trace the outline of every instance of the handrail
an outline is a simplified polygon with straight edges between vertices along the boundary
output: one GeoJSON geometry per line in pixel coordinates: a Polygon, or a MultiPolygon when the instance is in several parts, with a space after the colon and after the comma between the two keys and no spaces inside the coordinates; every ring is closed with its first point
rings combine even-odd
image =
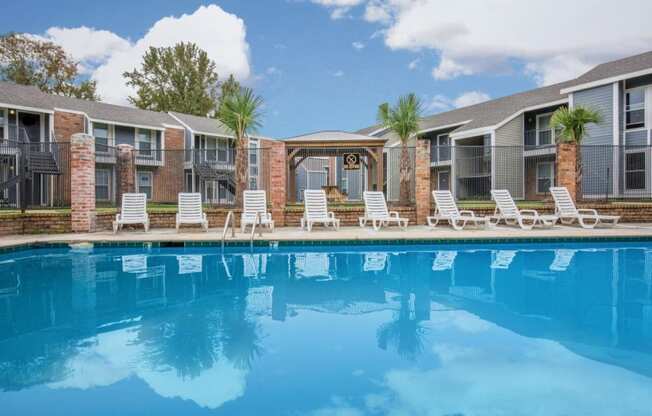
{"type": "Polygon", "coordinates": [[[235,230],[233,222],[233,218],[234,214],[232,210],[230,210],[227,215],[224,226],[223,233],[222,232],[221,246],[222,250],[224,249],[226,234],[227,233],[229,224],[231,224],[231,237],[234,238],[235,236],[235,230]]]}
{"type": "Polygon", "coordinates": [[[253,244],[254,236],[256,228],[256,225],[258,225],[258,233],[259,237],[262,237],[262,218],[261,214],[257,212],[255,215],[256,215],[254,222],[252,226],[250,237],[250,248],[253,249],[253,244]]]}

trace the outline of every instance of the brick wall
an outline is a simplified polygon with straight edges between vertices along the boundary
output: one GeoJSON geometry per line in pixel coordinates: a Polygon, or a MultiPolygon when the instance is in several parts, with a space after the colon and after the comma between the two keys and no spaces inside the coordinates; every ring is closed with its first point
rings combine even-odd
{"type": "Polygon", "coordinates": [[[573,200],[577,200],[578,192],[576,179],[577,177],[577,173],[576,169],[577,163],[576,155],[577,157],[578,148],[575,144],[567,143],[559,143],[556,154],[556,182],[557,186],[563,187],[567,188],[573,200]]]}
{"type": "Polygon", "coordinates": [[[431,191],[430,146],[430,141],[418,139],[416,145],[415,170],[415,182],[416,224],[425,224],[428,215],[430,215],[431,205],[431,191]]]}
{"type": "Polygon", "coordinates": [[[270,163],[269,176],[270,194],[271,212],[277,226],[283,226],[285,223],[285,209],[287,198],[287,171],[286,152],[285,143],[278,141],[268,141],[270,148],[270,163]]]}
{"type": "Polygon", "coordinates": [[[153,187],[152,202],[167,203],[176,203],[178,198],[178,193],[184,191],[184,151],[184,129],[166,128],[164,136],[165,141],[164,162],[164,166],[153,169],[153,187]]]}
{"type": "Polygon", "coordinates": [[[72,135],[79,133],[84,133],[84,115],[59,111],[55,111],[54,116],[54,130],[57,140],[61,142],[69,142],[72,135]]]}
{"type": "Polygon", "coordinates": [[[69,233],[72,231],[71,226],[71,218],[70,214],[60,213],[33,213],[23,214],[17,213],[15,214],[3,214],[0,218],[0,236],[26,234],[35,234],[50,233],[54,234],[61,233],[69,233]]]}
{"type": "Polygon", "coordinates": [[[72,230],[75,232],[91,232],[95,231],[96,208],[95,189],[95,153],[94,140],[92,136],[78,132],[71,137],[70,146],[70,164],[73,174],[71,177],[71,216],[72,230]]]}

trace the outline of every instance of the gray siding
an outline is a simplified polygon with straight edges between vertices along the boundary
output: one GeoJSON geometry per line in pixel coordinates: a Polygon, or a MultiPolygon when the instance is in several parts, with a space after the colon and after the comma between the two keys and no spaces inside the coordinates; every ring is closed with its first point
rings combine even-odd
{"type": "Polygon", "coordinates": [[[587,127],[587,136],[582,143],[585,145],[613,145],[613,86],[610,84],[608,85],[581,91],[574,93],[574,106],[582,106],[591,108],[599,112],[602,117],[602,122],[598,124],[592,124],[587,127]]]}
{"type": "Polygon", "coordinates": [[[493,167],[495,167],[493,189],[508,189],[513,197],[521,199],[524,198],[523,185],[524,180],[523,175],[524,171],[523,138],[524,127],[523,122],[523,114],[496,130],[495,136],[494,161],[493,167]]]}
{"type": "Polygon", "coordinates": [[[582,151],[583,167],[583,182],[582,186],[584,197],[605,195],[613,193],[614,152],[609,146],[613,146],[613,85],[607,85],[574,93],[574,106],[584,106],[598,111],[602,117],[602,123],[587,125],[587,136],[583,141],[582,145],[601,146],[596,148],[590,148],[584,147],[582,151]]]}

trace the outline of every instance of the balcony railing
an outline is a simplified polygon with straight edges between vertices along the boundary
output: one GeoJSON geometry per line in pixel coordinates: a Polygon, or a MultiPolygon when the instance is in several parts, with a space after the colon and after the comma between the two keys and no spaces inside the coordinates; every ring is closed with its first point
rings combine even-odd
{"type": "Polygon", "coordinates": [[[441,146],[433,144],[431,147],[431,164],[448,164],[451,160],[452,150],[451,146],[441,146]]]}
{"type": "MultiPolygon", "coordinates": [[[[210,166],[212,169],[226,171],[232,171],[235,167],[235,150],[233,149],[220,150],[216,149],[193,149],[188,151],[191,155],[192,162],[196,165],[210,166]]],[[[189,160],[187,156],[185,160],[189,160]]]]}
{"type": "Polygon", "coordinates": [[[145,166],[163,166],[164,162],[164,150],[160,149],[134,149],[135,157],[135,161],[136,165],[145,166]]]}

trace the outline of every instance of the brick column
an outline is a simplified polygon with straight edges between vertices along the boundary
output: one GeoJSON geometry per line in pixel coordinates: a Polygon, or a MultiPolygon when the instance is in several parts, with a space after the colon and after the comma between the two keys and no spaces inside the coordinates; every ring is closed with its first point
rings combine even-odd
{"type": "Polygon", "coordinates": [[[73,232],[94,232],[96,227],[95,192],[95,155],[94,140],[92,136],[81,133],[71,135],[70,143],[71,193],[71,223],[73,232]]]}
{"type": "Polygon", "coordinates": [[[121,144],[117,146],[118,148],[118,153],[117,176],[119,193],[118,194],[117,203],[121,205],[121,195],[124,193],[130,193],[135,192],[135,170],[134,147],[127,144],[121,144]]]}
{"type": "Polygon", "coordinates": [[[270,167],[269,174],[270,176],[268,194],[272,205],[272,215],[276,226],[285,226],[285,210],[287,198],[287,171],[286,152],[285,143],[278,141],[270,141],[270,167]]]}
{"type": "Polygon", "coordinates": [[[431,188],[430,177],[430,142],[427,140],[418,139],[416,143],[415,172],[415,192],[416,214],[416,224],[425,224],[428,215],[430,215],[431,203],[431,197],[430,192],[431,188]]]}
{"type": "Polygon", "coordinates": [[[579,150],[575,144],[569,143],[561,143],[557,145],[556,160],[556,185],[562,187],[566,187],[574,201],[577,201],[578,197],[581,197],[581,191],[577,185],[577,177],[578,173],[577,168],[577,153],[579,150]]]}

